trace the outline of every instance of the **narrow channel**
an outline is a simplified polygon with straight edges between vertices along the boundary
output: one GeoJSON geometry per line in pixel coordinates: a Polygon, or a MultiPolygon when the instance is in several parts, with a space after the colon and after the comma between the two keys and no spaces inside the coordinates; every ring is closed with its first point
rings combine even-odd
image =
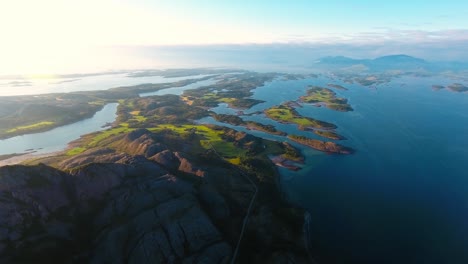
{"type": "Polygon", "coordinates": [[[42,154],[64,150],[70,142],[77,139],[82,135],[106,129],[104,125],[108,123],[114,122],[117,116],[116,114],[118,103],[109,103],[103,107],[103,109],[95,113],[93,117],[53,129],[45,132],[22,135],[2,140],[0,140],[0,155],[18,153],[34,152],[34,154],[42,154]]]}

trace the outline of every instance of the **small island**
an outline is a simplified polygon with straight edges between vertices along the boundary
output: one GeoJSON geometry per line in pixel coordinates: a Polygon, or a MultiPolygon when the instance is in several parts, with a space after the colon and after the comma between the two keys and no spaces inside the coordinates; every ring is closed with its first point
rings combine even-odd
{"type": "Polygon", "coordinates": [[[340,90],[345,90],[343,91],[349,90],[341,85],[329,83],[328,85],[327,83],[327,86],[340,90]]]}
{"type": "Polygon", "coordinates": [[[445,87],[441,85],[432,85],[432,89],[435,91],[438,91],[444,89],[445,87]]]}
{"type": "Polygon", "coordinates": [[[335,132],[331,131],[315,130],[313,132],[318,135],[324,137],[335,140],[342,140],[346,139],[345,137],[340,135],[335,132]]]}
{"type": "Polygon", "coordinates": [[[212,116],[215,120],[237,126],[241,126],[245,127],[250,130],[255,130],[275,135],[285,136],[288,134],[286,133],[278,130],[272,125],[267,125],[252,121],[245,121],[241,118],[239,116],[224,114],[213,114],[212,116]]]}
{"type": "Polygon", "coordinates": [[[304,163],[304,158],[298,149],[294,147],[290,144],[286,142],[283,142],[282,145],[284,153],[280,155],[271,155],[270,158],[273,163],[278,166],[281,167],[294,171],[300,170],[302,168],[298,165],[304,163]]]}
{"type": "Polygon", "coordinates": [[[250,108],[255,105],[265,101],[249,98],[253,95],[252,90],[258,87],[263,86],[265,82],[269,82],[280,75],[272,73],[257,73],[247,72],[230,78],[221,79],[215,84],[201,87],[197,89],[189,90],[184,91],[182,97],[185,102],[193,106],[196,106],[208,108],[216,107],[221,103],[226,103],[230,108],[239,109],[241,110],[250,108]]]}
{"type": "Polygon", "coordinates": [[[353,111],[352,107],[347,103],[347,99],[337,97],[335,92],[327,88],[320,87],[316,86],[312,86],[307,92],[307,95],[300,97],[300,101],[306,103],[314,103],[318,106],[324,105],[326,107],[333,110],[344,112],[353,111]]]}
{"type": "Polygon", "coordinates": [[[265,115],[269,118],[278,122],[286,124],[296,124],[300,130],[306,131],[310,131],[322,137],[334,140],[342,140],[347,138],[340,135],[333,130],[337,128],[336,125],[323,121],[314,119],[309,117],[305,117],[301,115],[296,111],[291,102],[286,102],[281,105],[272,107],[264,111],[265,115]]]}
{"type": "Polygon", "coordinates": [[[468,87],[462,84],[458,83],[454,83],[452,84],[447,86],[447,88],[454,92],[466,92],[468,91],[468,87]]]}
{"type": "Polygon", "coordinates": [[[294,108],[289,105],[282,104],[282,105],[272,107],[264,111],[265,115],[271,119],[277,121],[281,123],[290,124],[294,124],[298,125],[299,129],[304,130],[312,130],[316,129],[331,130],[336,128],[336,125],[322,121],[307,117],[301,116],[294,108]]]}
{"type": "Polygon", "coordinates": [[[355,151],[351,148],[347,147],[337,144],[333,142],[326,142],[318,140],[308,138],[303,136],[293,135],[288,135],[288,138],[298,143],[308,146],[317,150],[332,154],[344,154],[346,155],[351,154],[355,151]]]}

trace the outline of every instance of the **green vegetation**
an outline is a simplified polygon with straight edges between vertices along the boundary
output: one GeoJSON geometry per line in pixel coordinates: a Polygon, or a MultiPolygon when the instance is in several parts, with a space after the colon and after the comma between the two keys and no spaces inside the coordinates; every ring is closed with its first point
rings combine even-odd
{"type": "MultiPolygon", "coordinates": [[[[112,102],[122,102],[126,100],[138,100],[140,93],[152,92],[168,88],[185,86],[189,84],[216,77],[215,75],[196,79],[189,79],[171,83],[146,84],[118,87],[106,90],[87,91],[29,96],[22,96],[0,97],[0,138],[6,138],[28,133],[40,132],[91,117],[106,104],[112,102]]],[[[228,103],[231,107],[241,109],[248,108],[263,101],[248,98],[252,95],[251,90],[263,85],[265,82],[273,80],[277,75],[272,73],[257,73],[242,71],[235,71],[241,73],[228,78],[220,79],[216,84],[192,90],[187,90],[183,97],[186,104],[205,107],[213,107],[221,103],[228,103]]],[[[162,76],[186,76],[194,73],[215,74],[226,73],[233,70],[219,70],[207,69],[163,71],[162,76]]],[[[132,127],[145,122],[146,114],[134,114],[127,112],[126,122],[132,127]]],[[[191,112],[183,108],[180,113],[173,113],[171,119],[178,119],[173,116],[181,113],[185,115],[191,112]]],[[[128,105],[123,106],[123,108],[132,108],[132,101],[127,101],[128,105]]]]}
{"type": "Polygon", "coordinates": [[[318,135],[323,137],[335,140],[342,140],[346,138],[340,135],[335,132],[330,131],[314,130],[313,132],[318,135]]]}
{"type": "Polygon", "coordinates": [[[294,161],[298,162],[302,162],[303,161],[303,157],[299,150],[290,144],[286,142],[283,142],[284,150],[284,154],[281,155],[283,158],[294,161]]]}
{"type": "Polygon", "coordinates": [[[108,138],[112,136],[118,135],[124,133],[130,132],[130,131],[134,130],[134,129],[126,127],[127,126],[119,126],[106,130],[86,135],[85,138],[86,145],[84,147],[90,148],[91,147],[95,147],[100,145],[99,143],[108,138]]]}
{"type": "MultiPolygon", "coordinates": [[[[277,171],[268,157],[272,155],[283,155],[289,159],[298,161],[302,159],[301,153],[290,145],[261,139],[246,133],[224,127],[196,124],[192,121],[214,114],[206,109],[211,104],[216,105],[222,102],[227,103],[234,107],[249,107],[260,102],[250,98],[252,90],[277,76],[276,74],[260,74],[248,72],[228,78],[222,79],[215,85],[189,90],[182,96],[171,95],[144,97],[140,98],[136,94],[153,89],[162,89],[175,84],[141,85],[130,87],[121,87],[103,91],[79,92],[53,96],[59,96],[62,103],[82,102],[76,106],[82,107],[86,106],[91,109],[90,114],[109,102],[118,102],[117,118],[110,129],[88,134],[73,142],[72,148],[60,155],[36,159],[31,163],[43,162],[54,166],[58,166],[68,160],[76,158],[80,163],[82,157],[86,157],[92,153],[110,153],[134,155],[142,155],[148,145],[156,149],[166,149],[194,157],[199,157],[200,162],[209,162],[212,155],[221,156],[228,163],[238,166],[254,177],[261,181],[275,175],[277,171]],[[130,135],[134,132],[146,131],[142,142],[135,142],[130,135]],[[100,151],[105,148],[104,152],[100,151]]],[[[240,117],[231,115],[214,115],[214,117],[232,124],[242,125],[250,129],[258,130],[277,135],[286,135],[286,133],[279,131],[273,126],[250,121],[243,121],[240,117]]],[[[334,125],[320,121],[297,116],[295,120],[304,125],[317,126],[321,128],[334,128],[334,125]]],[[[52,115],[60,112],[58,108],[51,111],[52,115]]],[[[291,113],[298,114],[291,108],[291,113]]]]}
{"type": "Polygon", "coordinates": [[[67,97],[62,98],[58,95],[49,94],[41,96],[22,96],[0,97],[0,138],[6,138],[27,133],[40,132],[52,129],[52,128],[81,120],[90,117],[104,106],[102,103],[90,97],[70,99],[67,97]]]}
{"type": "Polygon", "coordinates": [[[305,130],[313,130],[314,128],[323,129],[334,129],[337,127],[330,123],[306,117],[301,116],[292,106],[284,105],[275,106],[266,110],[265,111],[266,116],[281,123],[294,124],[298,125],[300,129],[305,130]]]}
{"type": "Polygon", "coordinates": [[[250,150],[249,146],[237,143],[228,137],[223,129],[212,127],[205,125],[195,125],[189,120],[198,119],[209,114],[209,112],[200,108],[192,107],[186,104],[177,96],[172,95],[162,96],[121,100],[118,110],[118,120],[113,128],[106,130],[86,135],[80,141],[80,146],[74,148],[67,152],[67,155],[76,155],[81,153],[87,149],[102,146],[117,146],[115,137],[132,131],[138,128],[145,128],[163,138],[162,142],[175,147],[185,144],[189,141],[192,143],[191,150],[197,153],[202,153],[213,148],[222,156],[235,163],[250,150]]]}
{"type": "MultiPolygon", "coordinates": [[[[172,83],[150,84],[144,84],[140,85],[114,88],[107,90],[88,91],[40,95],[34,96],[18,96],[0,97],[0,139],[28,133],[40,132],[71,123],[91,117],[106,104],[112,102],[118,102],[133,98],[138,98],[140,93],[150,92],[173,87],[179,87],[203,80],[213,78],[213,76],[202,78],[184,80],[172,83]]],[[[137,123],[142,121],[143,116],[135,115],[130,122],[137,123]]]]}
{"type": "Polygon", "coordinates": [[[24,126],[20,126],[7,130],[6,133],[13,133],[18,132],[31,130],[36,129],[43,128],[47,127],[52,126],[56,123],[55,122],[47,121],[44,121],[40,122],[24,126]]]}
{"type": "Polygon", "coordinates": [[[193,106],[210,107],[208,108],[215,107],[220,103],[227,103],[231,108],[242,109],[247,109],[264,101],[248,98],[254,94],[250,91],[262,85],[266,82],[272,80],[277,74],[265,73],[259,73],[245,72],[247,73],[240,74],[228,79],[223,79],[213,85],[202,87],[198,89],[186,90],[183,95],[184,100],[189,104],[193,106]]]}
{"type": "Polygon", "coordinates": [[[246,121],[246,126],[248,129],[261,131],[267,133],[275,135],[286,136],[287,134],[286,132],[280,131],[276,129],[273,125],[265,125],[257,122],[251,121],[246,121]]]}
{"type": "Polygon", "coordinates": [[[66,154],[68,156],[73,156],[81,153],[85,151],[87,149],[83,147],[76,147],[74,148],[73,148],[67,151],[66,154]]]}
{"type": "Polygon", "coordinates": [[[214,114],[212,115],[215,120],[237,126],[243,126],[247,128],[252,130],[256,130],[271,134],[284,136],[287,135],[285,132],[279,131],[272,125],[265,125],[257,122],[251,121],[245,121],[241,118],[237,116],[233,115],[221,114],[214,114]]]}
{"type": "Polygon", "coordinates": [[[246,150],[235,146],[233,142],[228,142],[223,139],[224,130],[213,126],[212,127],[205,125],[196,125],[188,124],[180,125],[166,124],[162,124],[155,127],[149,128],[150,131],[155,132],[170,131],[179,136],[186,138],[190,137],[192,141],[198,141],[200,144],[200,146],[207,150],[214,148],[220,155],[228,159],[238,158],[240,156],[246,154],[246,150]]]}
{"type": "Polygon", "coordinates": [[[324,152],[338,154],[351,154],[355,151],[353,149],[331,142],[326,142],[318,140],[308,138],[303,136],[293,135],[288,135],[288,138],[294,141],[299,143],[324,152]]]}
{"type": "Polygon", "coordinates": [[[307,95],[300,98],[301,102],[308,103],[313,103],[324,104],[328,108],[333,110],[345,112],[348,111],[353,111],[352,107],[347,103],[347,99],[343,98],[337,98],[335,92],[329,89],[321,87],[313,86],[307,91],[307,95]]]}
{"type": "MultiPolygon", "coordinates": [[[[131,155],[137,154],[140,143],[133,145],[131,141],[127,141],[126,136],[130,132],[142,128],[147,129],[151,139],[170,150],[177,151],[183,149],[184,154],[202,158],[215,153],[231,164],[239,166],[260,180],[269,178],[276,173],[268,156],[284,154],[292,160],[298,160],[302,158],[301,154],[290,145],[264,140],[245,133],[224,127],[209,125],[193,124],[192,120],[210,115],[210,112],[201,108],[187,105],[181,97],[171,95],[140,98],[133,98],[119,101],[118,118],[111,129],[106,130],[86,135],[74,143],[74,148],[70,149],[62,159],[80,154],[89,149],[97,149],[101,148],[112,149],[119,153],[125,152],[131,155]]],[[[252,122],[245,122],[237,116],[225,115],[217,116],[232,123],[250,126],[254,125],[264,129],[274,131],[274,127],[252,122]]],[[[55,165],[61,162],[55,158],[55,165]]]]}

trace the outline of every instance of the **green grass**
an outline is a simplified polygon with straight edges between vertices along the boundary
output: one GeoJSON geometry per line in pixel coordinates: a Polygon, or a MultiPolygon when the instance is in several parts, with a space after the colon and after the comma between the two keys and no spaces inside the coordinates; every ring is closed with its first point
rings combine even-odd
{"type": "Polygon", "coordinates": [[[24,126],[20,126],[7,130],[6,133],[16,133],[14,132],[29,130],[42,128],[54,125],[55,123],[56,122],[48,121],[44,121],[24,126]]]}
{"type": "Polygon", "coordinates": [[[66,154],[68,156],[73,156],[81,153],[85,151],[87,149],[83,147],[76,147],[72,149],[68,150],[66,154]]]}
{"type": "Polygon", "coordinates": [[[300,100],[305,103],[322,103],[328,108],[333,110],[345,112],[353,110],[351,106],[347,103],[347,99],[337,97],[335,92],[327,88],[313,86],[307,91],[307,95],[300,97],[300,100]]]}
{"type": "Polygon", "coordinates": [[[234,158],[226,159],[228,162],[234,165],[238,165],[242,162],[241,161],[240,157],[236,157],[234,158]]]}
{"type": "Polygon", "coordinates": [[[93,147],[97,146],[99,142],[111,136],[117,135],[122,133],[126,133],[131,131],[134,130],[134,129],[126,127],[127,126],[122,126],[114,128],[113,128],[99,132],[96,136],[92,137],[92,139],[85,145],[88,147],[93,147]]]}
{"type": "Polygon", "coordinates": [[[168,129],[180,135],[187,135],[193,131],[198,135],[204,138],[199,141],[201,146],[205,149],[211,149],[211,145],[223,157],[231,159],[236,158],[245,154],[246,152],[245,150],[237,147],[231,142],[227,142],[222,139],[223,131],[213,129],[204,125],[189,125],[191,124],[182,125],[162,124],[148,130],[155,132],[163,130],[168,129]]]}
{"type": "Polygon", "coordinates": [[[200,99],[205,99],[203,100],[212,99],[217,99],[220,97],[215,93],[207,93],[203,95],[200,99]]]}
{"type": "Polygon", "coordinates": [[[319,102],[330,103],[330,99],[331,100],[335,98],[335,93],[332,91],[326,88],[319,88],[315,87],[309,90],[308,89],[308,94],[306,96],[302,96],[301,99],[304,102],[308,102],[306,103],[313,102],[319,102]]]}
{"type": "Polygon", "coordinates": [[[141,111],[135,110],[136,111],[132,111],[129,113],[133,116],[132,117],[131,119],[128,120],[135,120],[139,122],[143,122],[147,121],[147,117],[140,115],[141,111]]]}
{"type": "Polygon", "coordinates": [[[129,119],[129,121],[131,120],[135,120],[139,122],[144,122],[148,119],[146,117],[139,115],[134,115],[133,118],[129,119]]]}
{"type": "Polygon", "coordinates": [[[238,148],[231,142],[227,142],[220,139],[221,140],[200,140],[201,145],[206,149],[210,149],[211,148],[209,142],[213,147],[219,154],[225,158],[229,158],[230,159],[238,157],[245,154],[246,152],[245,150],[238,148]]]}
{"type": "Polygon", "coordinates": [[[300,126],[315,126],[318,124],[314,120],[306,117],[302,117],[297,115],[292,109],[279,107],[273,107],[271,108],[266,110],[266,113],[268,117],[277,121],[296,124],[300,126]]]}
{"type": "Polygon", "coordinates": [[[228,104],[233,102],[237,100],[236,98],[220,98],[219,97],[218,102],[228,103],[228,104]]]}
{"type": "Polygon", "coordinates": [[[344,137],[340,135],[335,132],[331,131],[326,131],[314,130],[314,133],[320,136],[331,139],[336,140],[340,140],[345,139],[344,137]]]}

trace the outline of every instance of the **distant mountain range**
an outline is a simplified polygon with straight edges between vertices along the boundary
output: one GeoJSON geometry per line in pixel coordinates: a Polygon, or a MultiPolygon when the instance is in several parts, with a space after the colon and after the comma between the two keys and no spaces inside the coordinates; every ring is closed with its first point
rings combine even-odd
{"type": "Polygon", "coordinates": [[[331,67],[336,68],[336,67],[345,68],[358,65],[367,67],[370,70],[376,71],[391,70],[404,70],[431,71],[468,69],[468,64],[457,62],[429,62],[423,59],[403,54],[399,54],[395,55],[391,55],[379,57],[372,59],[357,59],[341,56],[330,56],[319,59],[315,64],[327,68],[331,67]]]}
{"type": "Polygon", "coordinates": [[[347,57],[341,56],[331,56],[322,58],[317,62],[322,65],[331,65],[336,66],[347,67],[355,65],[363,65],[371,69],[377,70],[400,69],[404,70],[418,68],[426,66],[428,64],[425,60],[407,55],[400,54],[398,55],[392,55],[384,56],[373,59],[355,59],[347,57]]]}

